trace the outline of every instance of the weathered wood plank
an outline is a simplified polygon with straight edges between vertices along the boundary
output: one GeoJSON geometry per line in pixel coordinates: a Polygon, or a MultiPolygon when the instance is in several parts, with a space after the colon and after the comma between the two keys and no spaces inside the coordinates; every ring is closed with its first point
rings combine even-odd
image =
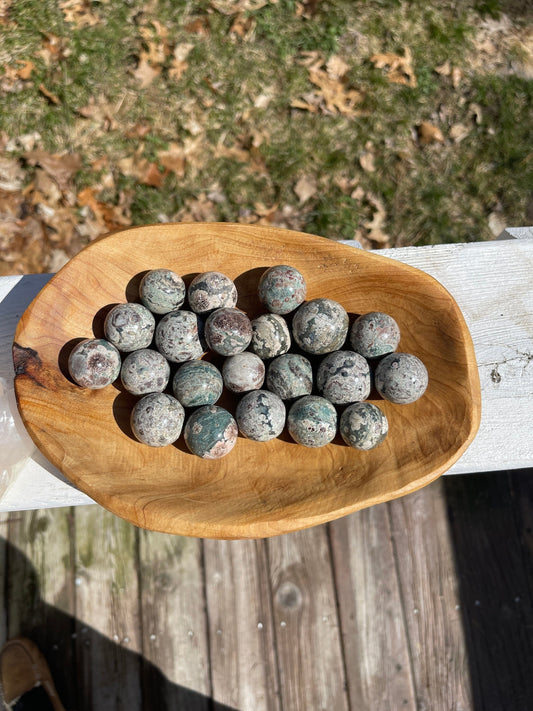
{"type": "Polygon", "coordinates": [[[381,504],[351,515],[329,524],[341,628],[345,655],[350,705],[352,709],[371,709],[375,711],[388,711],[399,708],[412,711],[416,708],[412,678],[412,672],[396,567],[391,540],[390,523],[386,504],[381,504]]]}
{"type": "Polygon", "coordinates": [[[7,639],[7,610],[6,587],[5,583],[8,574],[7,565],[7,542],[9,519],[9,515],[4,514],[0,516],[0,581],[4,581],[0,586],[0,647],[4,644],[7,639]]]}
{"type": "Polygon", "coordinates": [[[531,570],[531,550],[524,551],[521,539],[530,539],[532,518],[531,503],[533,491],[532,481],[525,476],[512,479],[512,493],[506,473],[489,476],[454,477],[444,483],[450,513],[462,602],[463,619],[468,643],[475,707],[489,711],[527,711],[533,707],[533,603],[526,569],[531,570]]]}
{"type": "Polygon", "coordinates": [[[72,559],[72,544],[73,512],[70,508],[21,512],[11,516],[8,535],[6,604],[7,608],[7,634],[9,638],[20,635],[27,636],[35,642],[46,657],[55,680],[59,695],[67,706],[76,705],[77,691],[72,672],[75,657],[72,636],[74,632],[74,585],[72,559]]]}
{"type": "Polygon", "coordinates": [[[137,567],[137,543],[136,528],[99,507],[89,506],[76,509],[75,527],[76,543],[76,584],[77,682],[84,695],[79,704],[80,709],[110,709],[136,711],[142,709],[141,670],[139,653],[142,648],[137,567]]]}
{"type": "Polygon", "coordinates": [[[344,711],[348,709],[347,688],[331,561],[326,526],[319,526],[310,529],[270,539],[267,543],[269,556],[278,661],[282,707],[292,711],[327,710],[344,711]]]}
{"type": "Polygon", "coordinates": [[[473,708],[465,642],[460,611],[460,601],[455,570],[454,555],[448,523],[445,500],[442,491],[442,478],[432,484],[410,495],[388,503],[391,519],[393,540],[410,649],[417,708],[421,711],[465,711],[473,708]]]}
{"type": "Polygon", "coordinates": [[[264,541],[226,541],[204,540],[205,573],[210,646],[211,670],[213,685],[213,699],[218,703],[224,703],[237,708],[241,711],[279,711],[279,686],[275,655],[272,610],[268,566],[264,541]]]}
{"type": "Polygon", "coordinates": [[[209,711],[210,683],[202,556],[202,544],[200,540],[140,530],[140,580],[141,590],[143,658],[142,665],[142,678],[146,709],[181,709],[185,711],[209,711]]]}

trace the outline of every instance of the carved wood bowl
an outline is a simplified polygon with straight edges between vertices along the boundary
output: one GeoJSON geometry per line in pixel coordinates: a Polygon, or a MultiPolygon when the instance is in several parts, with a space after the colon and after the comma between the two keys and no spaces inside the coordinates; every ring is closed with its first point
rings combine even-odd
{"type": "Polygon", "coordinates": [[[23,420],[38,448],[76,486],[111,512],[141,527],[169,533],[210,538],[258,538],[281,534],[329,521],[349,513],[411,492],[435,480],[461,456],[478,430],[480,415],[480,385],[471,337],[456,301],[436,280],[421,271],[392,260],[319,237],[277,228],[215,223],[192,223],[147,226],[123,230],[93,242],[59,271],[25,311],[16,331],[14,350],[16,395],[23,420]],[[219,460],[203,460],[189,453],[181,437],[177,444],[155,449],[137,442],[129,429],[129,414],[135,399],[115,385],[96,391],[79,388],[66,375],[66,357],[76,339],[102,336],[103,316],[110,305],[136,299],[139,275],[151,268],[171,268],[189,281],[197,272],[219,270],[236,281],[239,294],[238,306],[252,318],[263,311],[256,295],[259,277],[267,267],[286,263],[300,269],[308,284],[308,300],[324,295],[341,303],[351,316],[371,311],[385,311],[395,318],[401,329],[400,351],[413,353],[422,359],[429,372],[429,387],[422,398],[408,406],[377,401],[387,415],[390,429],[386,441],[376,449],[365,452],[347,447],[339,437],[324,448],[312,449],[295,444],[287,434],[263,444],[240,437],[230,454],[219,460]]]}

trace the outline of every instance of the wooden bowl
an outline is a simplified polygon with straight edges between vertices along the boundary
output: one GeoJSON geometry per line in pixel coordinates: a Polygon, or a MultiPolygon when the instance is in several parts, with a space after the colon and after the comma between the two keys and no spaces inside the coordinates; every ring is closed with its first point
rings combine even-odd
{"type": "Polygon", "coordinates": [[[285,533],[329,521],[359,509],[410,493],[437,478],[461,456],[478,430],[480,415],[480,385],[471,337],[457,303],[436,280],[413,267],[319,237],[276,228],[219,223],[156,225],[127,229],[95,241],[63,267],[28,307],[17,328],[14,347],[15,389],[22,418],[38,448],[76,486],[111,512],[141,527],[164,532],[210,538],[259,538],[285,533]],[[324,296],[340,302],[351,315],[384,310],[396,319],[402,332],[399,350],[420,356],[429,371],[429,386],[421,400],[406,406],[379,401],[389,420],[390,432],[382,446],[367,452],[353,450],[339,439],[318,450],[295,444],[287,434],[263,444],[240,438],[230,454],[219,460],[203,460],[189,453],[181,437],[175,445],[157,449],[136,442],[129,428],[129,414],[135,400],[116,385],[95,391],[79,388],[66,377],[65,361],[75,339],[101,336],[103,317],[109,305],[136,299],[139,275],[151,268],[171,268],[189,281],[197,272],[219,270],[236,281],[239,294],[238,306],[254,317],[262,312],[256,293],[260,273],[274,264],[290,264],[302,272],[308,284],[308,299],[324,296]]]}

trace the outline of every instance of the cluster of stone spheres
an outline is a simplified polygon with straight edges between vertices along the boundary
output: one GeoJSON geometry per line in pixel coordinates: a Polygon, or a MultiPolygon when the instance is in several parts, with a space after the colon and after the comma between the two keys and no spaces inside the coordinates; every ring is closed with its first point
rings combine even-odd
{"type": "Polygon", "coordinates": [[[428,383],[427,369],[416,355],[396,352],[400,338],[400,330],[394,318],[382,312],[363,313],[350,327],[348,314],[341,304],[327,297],[306,301],[306,284],[303,275],[291,265],[277,265],[266,270],[259,279],[258,294],[266,312],[252,320],[237,307],[237,288],[230,278],[216,270],[197,275],[187,288],[181,276],[168,269],[153,269],[143,276],[139,290],[140,303],[119,304],[110,310],[104,322],[104,339],[86,339],[72,350],[68,364],[70,376],[79,386],[94,389],[104,388],[120,377],[124,389],[140,398],[131,412],[131,428],[138,441],[156,448],[176,442],[182,433],[189,451],[205,459],[217,459],[229,453],[236,443],[239,431],[250,440],[267,441],[280,436],[286,424],[293,441],[308,447],[322,447],[333,440],[339,430],[345,444],[365,451],[374,448],[385,439],[388,429],[387,417],[379,407],[365,400],[369,397],[372,383],[371,366],[376,389],[383,398],[398,404],[412,403],[424,394],[428,383]],[[234,416],[226,409],[216,405],[225,388],[241,395],[234,416]],[[224,358],[220,369],[203,357],[208,349],[224,358]],[[171,363],[178,367],[171,380],[171,363]]]}

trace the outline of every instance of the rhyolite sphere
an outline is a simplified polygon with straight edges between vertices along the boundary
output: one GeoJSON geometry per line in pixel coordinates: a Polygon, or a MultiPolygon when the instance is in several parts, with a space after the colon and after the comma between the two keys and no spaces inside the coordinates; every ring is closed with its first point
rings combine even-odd
{"type": "Polygon", "coordinates": [[[261,301],[268,311],[278,314],[286,314],[291,312],[304,302],[306,295],[306,284],[303,275],[296,269],[287,265],[276,265],[266,270],[261,276],[258,287],[258,294],[261,301]]]}
{"type": "Polygon", "coordinates": [[[68,359],[68,370],[73,380],[82,387],[92,389],[101,389],[115,381],[120,374],[121,358],[117,348],[105,339],[86,339],[74,347],[68,359]]]}
{"type": "Polygon", "coordinates": [[[195,360],[184,363],[180,366],[173,378],[173,391],[176,398],[181,402],[184,407],[197,407],[216,403],[222,394],[223,388],[223,381],[221,373],[216,366],[209,362],[202,360],[195,360]]]}
{"type": "Polygon", "coordinates": [[[236,421],[228,411],[216,405],[206,405],[195,410],[187,420],[184,430],[184,436],[187,446],[192,453],[204,459],[218,459],[228,454],[235,446],[238,436],[238,429],[236,421]]]}
{"type": "Polygon", "coordinates": [[[155,350],[149,349],[141,349],[128,354],[124,359],[121,370],[121,380],[124,387],[127,391],[135,395],[143,395],[156,392],[162,392],[166,387],[168,383],[170,374],[170,367],[168,362],[165,357],[155,350]]]}
{"type": "Polygon", "coordinates": [[[344,410],[341,416],[339,426],[341,435],[346,444],[352,447],[362,450],[370,450],[382,443],[387,435],[388,429],[388,422],[386,416],[381,409],[371,403],[362,402],[352,404],[344,410]]]}
{"type": "Polygon", "coordinates": [[[311,364],[308,359],[299,354],[287,353],[276,358],[269,364],[267,372],[266,383],[268,389],[276,394],[283,400],[288,400],[311,394],[313,385],[313,373],[311,364]]]}
{"type": "Polygon", "coordinates": [[[205,337],[208,345],[212,350],[221,355],[230,356],[244,351],[250,343],[252,338],[252,328],[251,321],[245,313],[235,308],[220,308],[209,315],[205,324],[205,337]]]}
{"type": "Polygon", "coordinates": [[[202,342],[202,324],[197,315],[190,311],[178,310],[169,313],[163,317],[156,327],[155,338],[156,347],[161,354],[170,361],[177,363],[184,362],[198,358],[203,354],[204,350],[202,342]]]}
{"type": "Polygon", "coordinates": [[[239,393],[259,389],[263,384],[265,376],[265,366],[262,360],[258,356],[253,353],[246,351],[226,358],[222,366],[222,373],[224,384],[230,391],[239,393]]]}
{"type": "Polygon", "coordinates": [[[153,315],[143,304],[131,303],[117,305],[110,310],[106,317],[104,324],[104,330],[105,338],[113,344],[119,351],[128,352],[149,347],[152,341],[155,327],[155,320],[153,315]]]}
{"type": "Polygon", "coordinates": [[[233,281],[228,277],[222,273],[215,271],[209,271],[198,275],[193,279],[189,286],[188,293],[188,299],[190,308],[195,312],[201,314],[205,314],[219,308],[226,307],[233,307],[236,305],[238,296],[236,287],[233,281]]]}
{"type": "Polygon", "coordinates": [[[385,313],[379,312],[371,312],[358,317],[351,327],[349,340],[353,350],[357,352],[366,358],[376,358],[394,352],[398,346],[400,339],[400,331],[397,323],[392,317],[385,313]]]}
{"type": "Polygon", "coordinates": [[[396,404],[409,404],[419,399],[424,393],[428,384],[428,372],[422,361],[414,355],[405,353],[394,353],[386,356],[377,365],[375,373],[375,382],[376,388],[382,397],[396,404]]]}
{"type": "Polygon", "coordinates": [[[362,401],[369,397],[371,386],[371,380],[369,364],[361,355],[352,351],[340,350],[329,354],[323,358],[319,365],[317,373],[317,386],[320,394],[334,404],[346,404],[362,401]]]}
{"type": "Polygon", "coordinates": [[[186,286],[181,276],[168,269],[155,269],[150,271],[142,278],[139,289],[139,295],[143,305],[153,313],[160,315],[165,314],[178,309],[183,305],[186,293],[186,286]]]}
{"type": "Polygon", "coordinates": [[[268,390],[257,390],[248,393],[242,397],[237,406],[236,413],[237,424],[242,434],[249,439],[262,442],[271,440],[279,436],[284,428],[286,416],[286,409],[282,399],[268,390]]]}
{"type": "Polygon", "coordinates": [[[130,421],[132,430],[136,438],[141,442],[153,447],[161,447],[171,444],[177,440],[181,433],[185,417],[185,411],[181,404],[172,396],[164,393],[153,393],[144,396],[136,403],[132,411],[130,421]]]}
{"type": "Polygon", "coordinates": [[[325,354],[342,348],[347,336],[349,324],[348,314],[341,304],[329,298],[317,298],[303,304],[299,307],[294,316],[292,326],[293,337],[302,350],[312,354],[325,354]]]}
{"type": "Polygon", "coordinates": [[[272,313],[260,315],[252,321],[252,340],[249,348],[262,359],[268,359],[276,357],[289,351],[291,343],[290,331],[286,322],[281,315],[272,313]]]}
{"type": "Polygon", "coordinates": [[[335,407],[327,399],[317,396],[309,395],[299,399],[291,406],[287,418],[288,429],[291,436],[296,442],[308,447],[321,447],[326,445],[335,438],[337,429],[337,413],[335,407]]]}

